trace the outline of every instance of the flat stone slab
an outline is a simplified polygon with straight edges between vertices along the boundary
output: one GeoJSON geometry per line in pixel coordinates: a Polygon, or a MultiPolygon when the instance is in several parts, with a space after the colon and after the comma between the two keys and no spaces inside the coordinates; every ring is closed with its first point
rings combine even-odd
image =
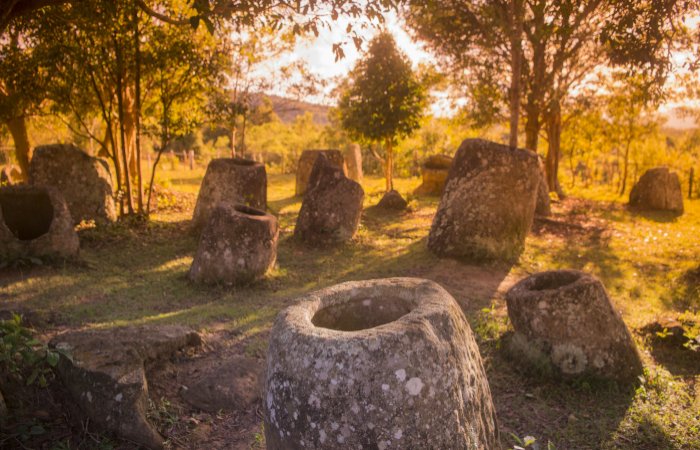
{"type": "Polygon", "coordinates": [[[260,398],[262,389],[262,375],[264,371],[264,361],[254,358],[243,356],[237,356],[226,360],[218,366],[210,368],[206,372],[195,378],[181,392],[182,398],[189,404],[203,411],[215,413],[221,410],[245,410],[249,408],[260,398]]]}
{"type": "Polygon", "coordinates": [[[119,437],[135,442],[148,448],[161,448],[164,440],[153,425],[149,423],[146,417],[148,402],[148,387],[145,368],[147,364],[170,357],[176,352],[188,346],[201,345],[200,336],[193,330],[180,326],[163,326],[147,327],[121,327],[111,330],[90,330],[64,333],[54,338],[49,345],[68,355],[62,355],[57,366],[59,376],[75,401],[90,420],[107,431],[115,433],[119,437]]]}

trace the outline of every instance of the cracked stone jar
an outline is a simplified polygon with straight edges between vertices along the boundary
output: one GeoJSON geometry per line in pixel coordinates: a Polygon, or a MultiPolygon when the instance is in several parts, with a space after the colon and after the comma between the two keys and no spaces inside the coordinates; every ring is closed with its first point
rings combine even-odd
{"type": "Polygon", "coordinates": [[[443,288],[431,281],[411,278],[391,278],[344,283],[308,294],[278,315],[270,337],[264,397],[266,443],[269,449],[401,449],[412,448],[491,449],[497,447],[498,435],[494,407],[479,351],[469,326],[458,304],[443,288]]]}
{"type": "Polygon", "coordinates": [[[519,355],[538,367],[550,367],[563,376],[571,377],[586,376],[615,379],[622,381],[634,381],[642,370],[642,364],[635,344],[619,313],[615,310],[602,283],[592,275],[577,270],[554,270],[535,274],[520,281],[507,292],[506,297],[509,317],[515,330],[511,345],[515,354],[519,355]]]}

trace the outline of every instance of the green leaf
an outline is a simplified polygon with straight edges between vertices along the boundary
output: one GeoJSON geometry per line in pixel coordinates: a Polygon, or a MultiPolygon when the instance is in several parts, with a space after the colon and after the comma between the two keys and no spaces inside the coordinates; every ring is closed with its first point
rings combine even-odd
{"type": "Polygon", "coordinates": [[[57,365],[60,357],[58,353],[57,352],[47,351],[46,356],[46,360],[49,365],[49,366],[54,367],[57,365]]]}

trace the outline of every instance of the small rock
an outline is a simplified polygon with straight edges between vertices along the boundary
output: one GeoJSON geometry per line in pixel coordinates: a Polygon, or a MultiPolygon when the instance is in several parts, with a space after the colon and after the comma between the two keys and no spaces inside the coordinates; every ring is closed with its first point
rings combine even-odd
{"type": "Polygon", "coordinates": [[[377,205],[377,207],[381,209],[388,210],[402,211],[406,209],[408,205],[407,201],[401,196],[399,192],[395,190],[391,190],[385,194],[377,205]]]}

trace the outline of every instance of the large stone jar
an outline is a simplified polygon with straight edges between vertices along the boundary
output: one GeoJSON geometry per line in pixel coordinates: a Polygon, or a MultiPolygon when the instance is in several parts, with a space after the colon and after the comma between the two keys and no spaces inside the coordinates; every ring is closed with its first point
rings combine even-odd
{"type": "Polygon", "coordinates": [[[65,200],[73,220],[77,224],[84,220],[88,221],[93,220],[98,224],[102,224],[115,221],[118,216],[113,197],[112,182],[109,167],[105,160],[91,156],[76,146],[69,144],[55,144],[36,147],[34,151],[29,168],[29,177],[31,184],[51,187],[57,190],[65,200]]]}
{"type": "Polygon", "coordinates": [[[558,373],[566,377],[587,376],[616,379],[622,381],[634,381],[642,370],[642,364],[634,342],[621,317],[611,303],[603,284],[591,275],[576,270],[558,270],[538,273],[521,280],[507,292],[506,297],[509,317],[516,332],[512,341],[515,351],[538,367],[551,367],[558,373]]]}
{"type": "Polygon", "coordinates": [[[263,211],[240,204],[236,205],[220,205],[212,211],[209,220],[201,235],[199,245],[189,272],[190,279],[196,282],[234,284],[246,284],[263,277],[268,270],[273,267],[276,260],[279,229],[276,217],[263,211]]]}
{"type": "Polygon", "coordinates": [[[480,260],[485,259],[516,261],[523,250],[526,237],[531,228],[535,212],[540,173],[536,154],[530,151],[511,147],[480,139],[468,139],[463,141],[452,163],[438,209],[434,217],[428,239],[428,248],[434,253],[441,256],[480,260]]]}
{"type": "Polygon", "coordinates": [[[72,218],[63,197],[56,189],[46,187],[26,185],[0,187],[0,261],[26,257],[50,257],[69,258],[76,257],[79,251],[79,239],[74,227],[72,218]]]}
{"type": "Polygon", "coordinates": [[[478,348],[460,307],[443,288],[431,281],[408,278],[385,279],[345,283],[308,294],[279,315],[271,333],[264,396],[265,432],[268,449],[417,449],[421,448],[460,449],[497,449],[497,425],[489,387],[478,348]]]}
{"type": "Polygon", "coordinates": [[[264,164],[251,160],[236,158],[221,158],[212,160],[209,164],[199,192],[192,220],[193,227],[198,230],[205,226],[213,209],[222,203],[232,205],[240,203],[259,209],[266,209],[267,201],[267,183],[266,170],[264,164]]]}

